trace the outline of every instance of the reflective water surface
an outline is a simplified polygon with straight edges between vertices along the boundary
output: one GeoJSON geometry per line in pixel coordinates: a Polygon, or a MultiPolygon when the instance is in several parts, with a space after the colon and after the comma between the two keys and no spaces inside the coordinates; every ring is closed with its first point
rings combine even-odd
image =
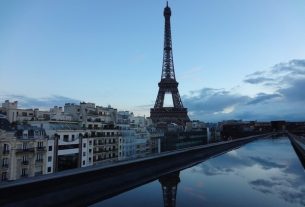
{"type": "Polygon", "coordinates": [[[278,207],[290,207],[305,206],[305,172],[296,154],[287,138],[283,137],[276,139],[263,139],[248,144],[240,148],[210,159],[197,165],[179,172],[174,172],[163,176],[159,179],[106,200],[99,202],[91,206],[115,206],[119,207],[124,206],[142,207],[169,206],[211,206],[215,207],[226,206],[255,207],[259,206],[278,207]]]}

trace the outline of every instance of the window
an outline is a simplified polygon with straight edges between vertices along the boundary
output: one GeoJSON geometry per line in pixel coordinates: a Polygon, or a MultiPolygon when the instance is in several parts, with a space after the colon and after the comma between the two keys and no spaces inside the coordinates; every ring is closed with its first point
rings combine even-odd
{"type": "Polygon", "coordinates": [[[36,161],[42,161],[43,159],[43,154],[39,153],[36,155],[36,161]]]}
{"type": "Polygon", "coordinates": [[[26,168],[22,168],[22,171],[21,176],[26,176],[27,174],[26,175],[27,169],[26,168]]]}
{"type": "Polygon", "coordinates": [[[92,140],[90,140],[89,143],[89,145],[92,145],[92,140]]]}
{"type": "Polygon", "coordinates": [[[52,170],[51,166],[50,168],[49,166],[47,169],[48,172],[51,172],[52,170]]]}
{"type": "Polygon", "coordinates": [[[27,161],[27,156],[25,155],[23,155],[23,157],[22,161],[25,162],[27,161]]]}
{"type": "Polygon", "coordinates": [[[38,148],[42,148],[43,146],[43,142],[38,142],[37,145],[38,148]]]}
{"type": "Polygon", "coordinates": [[[70,141],[69,140],[69,135],[64,135],[63,137],[63,141],[66,142],[70,141]]]}
{"type": "Polygon", "coordinates": [[[83,147],[86,148],[86,143],[83,143],[83,147]]]}
{"type": "Polygon", "coordinates": [[[72,135],[72,139],[74,142],[75,139],[75,135],[72,135]]]}
{"type": "Polygon", "coordinates": [[[7,172],[2,172],[2,177],[1,175],[2,179],[0,180],[4,181],[7,180],[7,172]]]}
{"type": "Polygon", "coordinates": [[[28,149],[27,148],[27,142],[23,142],[23,146],[22,144],[24,150],[28,149]]]}
{"type": "Polygon", "coordinates": [[[8,167],[8,158],[3,158],[2,163],[2,167],[8,167]]]}
{"type": "Polygon", "coordinates": [[[4,151],[9,150],[9,145],[8,144],[4,144],[3,147],[3,149],[4,151]]]}
{"type": "Polygon", "coordinates": [[[83,161],[83,165],[85,165],[85,161],[83,161]]]}
{"type": "Polygon", "coordinates": [[[83,152],[83,156],[86,156],[86,152],[83,152]]]}
{"type": "Polygon", "coordinates": [[[3,147],[3,153],[5,154],[9,153],[9,145],[8,144],[4,144],[3,147]]]}
{"type": "Polygon", "coordinates": [[[49,146],[48,149],[48,151],[52,151],[52,146],[49,146]]]}
{"type": "Polygon", "coordinates": [[[48,162],[52,162],[52,156],[48,156],[48,162]]]}
{"type": "Polygon", "coordinates": [[[92,153],[92,149],[89,149],[89,153],[92,153]]]}

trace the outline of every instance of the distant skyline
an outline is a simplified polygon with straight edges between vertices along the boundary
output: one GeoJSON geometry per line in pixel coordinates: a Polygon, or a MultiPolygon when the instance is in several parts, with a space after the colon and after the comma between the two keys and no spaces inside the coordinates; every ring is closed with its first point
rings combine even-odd
{"type": "MultiPolygon", "coordinates": [[[[130,110],[136,114],[149,116],[149,108],[153,107],[158,90],[161,73],[163,49],[164,22],[163,11],[167,1],[132,0],[120,1],[93,0],[89,1],[68,0],[62,1],[57,0],[33,1],[10,0],[0,2],[0,103],[7,99],[11,101],[18,100],[23,108],[48,108],[56,105],[63,106],[65,102],[90,102],[104,106],[110,105],[121,110],[130,110]]],[[[258,0],[254,1],[236,0],[221,1],[196,0],[188,1],[170,0],[169,5],[172,10],[171,24],[172,28],[173,52],[176,78],[179,83],[179,90],[184,106],[188,108],[191,118],[211,122],[229,119],[258,120],[264,121],[278,119],[305,121],[305,0],[258,0]]]]}

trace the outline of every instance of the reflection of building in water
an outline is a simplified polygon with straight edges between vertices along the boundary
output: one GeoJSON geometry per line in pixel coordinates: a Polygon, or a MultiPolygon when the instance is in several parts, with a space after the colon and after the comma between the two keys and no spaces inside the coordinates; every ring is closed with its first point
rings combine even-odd
{"type": "Polygon", "coordinates": [[[171,173],[163,176],[159,178],[159,182],[160,182],[162,186],[164,205],[164,207],[174,207],[176,206],[176,202],[177,186],[180,181],[180,176],[179,178],[180,171],[176,171],[178,172],[171,173]]]}
{"type": "Polygon", "coordinates": [[[161,143],[161,145],[162,151],[166,151],[180,149],[190,147],[207,144],[209,139],[209,128],[205,126],[206,125],[202,122],[197,121],[193,121],[191,122],[187,122],[185,127],[182,127],[178,125],[174,124],[169,124],[165,130],[164,128],[164,138],[161,143]]]}

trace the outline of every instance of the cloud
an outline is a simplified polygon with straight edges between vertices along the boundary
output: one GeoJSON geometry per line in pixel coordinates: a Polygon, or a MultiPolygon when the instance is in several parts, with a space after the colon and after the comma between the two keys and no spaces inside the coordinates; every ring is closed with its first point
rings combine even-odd
{"type": "Polygon", "coordinates": [[[289,84],[291,85],[290,87],[279,89],[278,92],[284,96],[287,100],[294,101],[304,101],[305,103],[305,78],[301,78],[303,79],[299,79],[291,80],[289,84]]]}
{"type": "Polygon", "coordinates": [[[254,97],[246,94],[240,94],[232,90],[209,88],[204,88],[195,91],[191,91],[189,94],[182,97],[183,103],[189,110],[191,118],[207,121],[220,121],[228,119],[258,120],[265,121],[284,119],[290,121],[301,121],[305,120],[305,113],[304,109],[305,101],[305,60],[298,60],[294,59],[286,63],[280,63],[275,65],[267,70],[261,71],[263,70],[257,71],[245,76],[244,82],[258,87],[259,91],[254,97]]]}
{"type": "Polygon", "coordinates": [[[274,79],[272,78],[261,77],[263,76],[260,77],[252,78],[245,79],[244,82],[252,84],[257,84],[264,83],[274,81],[274,79]]]}
{"type": "Polygon", "coordinates": [[[264,102],[268,102],[266,101],[276,98],[278,98],[283,97],[279,94],[270,94],[260,93],[255,96],[257,97],[252,98],[251,101],[250,101],[247,103],[248,105],[261,103],[264,102]]]}
{"type": "Polygon", "coordinates": [[[285,200],[287,202],[294,204],[298,204],[305,205],[305,192],[303,188],[300,187],[304,184],[302,183],[298,185],[297,185],[291,180],[287,179],[285,174],[278,176],[277,181],[264,179],[259,179],[252,181],[249,182],[253,189],[263,193],[266,194],[272,194],[277,196],[281,199],[285,200]],[[280,176],[285,176],[283,177],[280,176]]]}
{"type": "Polygon", "coordinates": [[[78,103],[81,101],[79,100],[63,96],[55,95],[49,97],[41,98],[34,98],[22,95],[5,95],[7,96],[3,96],[3,100],[18,101],[18,107],[21,108],[36,108],[45,109],[50,108],[56,106],[64,106],[65,103],[78,103]]]}
{"type": "Polygon", "coordinates": [[[281,63],[274,65],[271,72],[276,73],[290,73],[294,75],[305,75],[305,69],[304,71],[305,65],[305,60],[299,60],[296,59],[292,60],[287,63],[281,63]]]}
{"type": "MultiPolygon", "coordinates": [[[[221,89],[204,88],[198,91],[194,91],[188,96],[184,96],[182,97],[184,105],[187,107],[191,118],[204,120],[205,121],[219,121],[229,119],[258,120],[265,120],[284,119],[293,117],[297,119],[302,119],[302,117],[305,117],[305,113],[299,113],[293,114],[291,110],[291,106],[287,105],[282,94],[278,93],[271,94],[263,93],[259,93],[254,97],[247,96],[234,93],[221,89]],[[275,104],[278,106],[273,108],[273,104],[277,102],[281,102],[285,106],[289,106],[289,107],[284,110],[277,107],[282,104],[275,104]]],[[[295,107],[301,109],[301,104],[295,106],[295,107]]]]}
{"type": "Polygon", "coordinates": [[[262,186],[268,188],[270,188],[276,185],[280,185],[278,183],[271,181],[263,179],[256,179],[258,180],[251,181],[250,184],[256,186],[262,186]]]}
{"type": "Polygon", "coordinates": [[[233,106],[240,104],[245,103],[249,100],[249,97],[236,94],[232,94],[228,91],[221,89],[204,88],[196,91],[192,91],[190,96],[185,96],[183,97],[183,101],[188,108],[192,111],[196,111],[201,113],[210,114],[221,113],[219,112],[228,113],[233,112],[233,106]]]}
{"type": "Polygon", "coordinates": [[[252,157],[248,157],[251,159],[261,166],[264,169],[269,170],[267,169],[278,168],[285,168],[286,166],[286,165],[270,161],[271,160],[264,159],[259,157],[255,157],[251,156],[252,157]]]}

